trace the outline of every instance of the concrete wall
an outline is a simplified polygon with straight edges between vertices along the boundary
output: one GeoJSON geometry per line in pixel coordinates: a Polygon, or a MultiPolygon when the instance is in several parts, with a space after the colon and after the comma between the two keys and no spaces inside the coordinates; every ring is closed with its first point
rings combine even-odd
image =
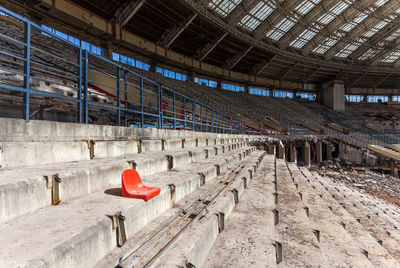
{"type": "Polygon", "coordinates": [[[140,128],[97,125],[73,123],[56,122],[40,120],[34,120],[26,121],[22,119],[0,118],[0,142],[19,141],[69,141],[86,139],[103,140],[116,140],[139,139],[173,139],[178,138],[182,139],[197,138],[204,139],[227,138],[247,138],[256,137],[260,138],[262,136],[236,135],[222,134],[203,132],[150,128],[140,128]]]}
{"type": "Polygon", "coordinates": [[[344,111],[345,109],[345,98],[344,93],[345,95],[344,83],[343,81],[335,80],[328,82],[323,85],[321,93],[321,104],[322,104],[334,110],[339,111],[344,111]]]}

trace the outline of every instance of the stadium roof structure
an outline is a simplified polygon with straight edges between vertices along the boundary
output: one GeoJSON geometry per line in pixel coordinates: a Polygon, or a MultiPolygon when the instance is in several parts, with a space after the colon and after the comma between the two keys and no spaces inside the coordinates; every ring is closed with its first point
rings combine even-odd
{"type": "MultiPolygon", "coordinates": [[[[75,5],[88,10],[108,21],[117,23],[123,28],[157,44],[200,61],[235,71],[274,79],[308,83],[319,83],[334,79],[344,80],[347,87],[370,87],[399,88],[400,60],[400,0],[174,0],[72,0],[75,5]]],[[[47,13],[36,3],[52,1],[17,1],[10,2],[20,3],[35,2],[31,9],[37,15],[47,13]]]]}

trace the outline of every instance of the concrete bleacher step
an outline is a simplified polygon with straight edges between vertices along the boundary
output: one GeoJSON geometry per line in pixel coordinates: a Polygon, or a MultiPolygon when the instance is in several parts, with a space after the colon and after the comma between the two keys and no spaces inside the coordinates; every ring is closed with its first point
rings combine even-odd
{"type": "MultiPolygon", "coordinates": [[[[236,204],[241,202],[242,195],[245,191],[245,188],[252,183],[254,173],[249,173],[247,166],[256,168],[262,160],[263,152],[257,152],[240,163],[244,168],[232,184],[228,186],[226,190],[217,198],[207,210],[207,213],[204,215],[195,223],[181,236],[177,239],[173,246],[154,262],[159,267],[202,267],[203,263],[219,234],[223,230],[229,216],[236,204]],[[220,218],[218,215],[224,215],[220,218]]],[[[127,267],[130,267],[128,262],[127,267]]]]}
{"type": "Polygon", "coordinates": [[[368,259],[375,267],[398,267],[399,265],[397,257],[398,246],[395,246],[394,241],[390,241],[386,239],[384,243],[381,244],[375,233],[370,233],[364,225],[366,223],[357,216],[350,213],[347,206],[344,207],[327,191],[314,174],[312,174],[306,169],[302,167],[302,171],[307,177],[317,194],[322,195],[321,202],[326,204],[333,214],[337,216],[344,230],[350,234],[368,259]]]}
{"type": "Polygon", "coordinates": [[[281,243],[282,249],[282,259],[280,265],[284,267],[329,267],[326,258],[321,252],[319,243],[316,237],[313,233],[313,228],[302,203],[301,195],[298,194],[298,190],[292,180],[288,169],[284,160],[276,159],[276,187],[279,198],[278,199],[279,223],[275,227],[276,240],[281,243]]]}
{"type": "MultiPolygon", "coordinates": [[[[194,191],[208,180],[216,176],[217,168],[211,158],[194,163],[188,164],[186,168],[182,166],[180,170],[174,169],[153,174],[142,178],[145,185],[161,187],[161,194],[147,202],[141,200],[124,198],[120,197],[120,184],[108,187],[99,191],[70,200],[57,206],[51,206],[5,221],[0,227],[0,245],[3,245],[3,249],[0,253],[0,262],[2,266],[10,267],[23,266],[85,267],[92,266],[103,257],[109,251],[117,246],[117,233],[121,231],[121,226],[117,228],[118,216],[114,216],[114,222],[107,215],[112,216],[120,213],[125,217],[124,224],[127,236],[131,237],[144,226],[170,208],[186,195],[194,191]],[[19,254],[23,251],[27,254],[19,254]],[[215,172],[209,171],[214,168],[215,172]]],[[[212,159],[219,161],[223,159],[234,159],[235,163],[239,161],[239,156],[234,158],[235,154],[246,156],[255,149],[252,147],[246,147],[224,154],[213,156],[212,159]]]]}
{"type": "Polygon", "coordinates": [[[74,162],[52,164],[30,167],[10,168],[0,169],[0,200],[5,201],[0,204],[0,222],[25,213],[31,212],[43,207],[65,201],[93,192],[105,187],[116,184],[120,182],[120,176],[123,170],[130,167],[135,169],[143,176],[152,174],[174,168],[220,154],[227,153],[233,148],[243,148],[244,143],[240,142],[227,145],[218,145],[165,151],[147,152],[133,154],[120,157],[113,157],[74,162]]]}
{"type": "Polygon", "coordinates": [[[334,266],[345,267],[373,267],[367,258],[363,254],[364,246],[356,241],[357,240],[343,228],[340,220],[329,208],[330,203],[324,203],[319,194],[325,194],[327,192],[317,193],[310,183],[308,183],[303,175],[295,164],[289,164],[288,166],[294,181],[298,187],[298,191],[302,193],[302,200],[304,207],[307,207],[310,221],[314,229],[318,234],[320,249],[328,263],[330,267],[334,266]]]}
{"type": "Polygon", "coordinates": [[[274,211],[275,206],[273,177],[274,159],[274,155],[266,155],[253,178],[251,184],[248,188],[242,195],[239,202],[235,207],[227,220],[224,231],[220,233],[202,266],[203,267],[276,267],[276,251],[274,245],[275,241],[274,234],[275,225],[274,220],[274,211]]]}
{"type": "Polygon", "coordinates": [[[172,150],[221,145],[234,145],[244,143],[235,139],[198,139],[160,139],[120,140],[95,140],[91,139],[79,141],[46,141],[24,142],[4,142],[0,144],[0,168],[4,168],[29,166],[88,160],[98,158],[119,157],[140,152],[155,152],[167,150],[172,150]]]}

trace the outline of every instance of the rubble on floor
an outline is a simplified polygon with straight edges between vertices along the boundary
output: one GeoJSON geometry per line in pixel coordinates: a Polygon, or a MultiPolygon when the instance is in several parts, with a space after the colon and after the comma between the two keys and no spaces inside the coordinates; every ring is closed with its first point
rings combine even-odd
{"type": "Polygon", "coordinates": [[[350,187],[355,187],[370,194],[378,197],[396,205],[400,206],[400,179],[390,175],[373,171],[365,167],[354,167],[349,163],[337,160],[323,161],[319,167],[315,166],[311,167],[312,170],[316,170],[320,175],[329,177],[336,182],[343,182],[350,187]]]}

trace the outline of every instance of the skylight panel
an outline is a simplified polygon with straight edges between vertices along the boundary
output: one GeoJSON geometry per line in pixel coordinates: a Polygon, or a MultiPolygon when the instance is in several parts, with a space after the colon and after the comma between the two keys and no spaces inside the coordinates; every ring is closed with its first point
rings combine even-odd
{"type": "Polygon", "coordinates": [[[313,38],[318,32],[314,29],[307,29],[301,33],[297,38],[290,43],[290,47],[291,46],[298,48],[301,48],[313,38]]]}
{"type": "Polygon", "coordinates": [[[391,63],[392,63],[399,59],[400,57],[400,50],[396,50],[398,51],[395,51],[391,53],[380,62],[391,63]]]}
{"type": "Polygon", "coordinates": [[[327,50],[328,50],[338,42],[338,40],[334,38],[330,37],[327,38],[312,51],[319,54],[325,54],[327,50]]]}
{"type": "Polygon", "coordinates": [[[295,8],[295,12],[296,11],[303,16],[305,15],[315,7],[321,0],[305,0],[295,8]]]}
{"type": "Polygon", "coordinates": [[[267,32],[266,36],[277,41],[288,31],[294,26],[297,21],[298,20],[293,21],[289,18],[284,18],[271,30],[268,32],[267,32]]]}
{"type": "Polygon", "coordinates": [[[353,29],[364,20],[368,17],[368,14],[363,12],[361,12],[357,17],[353,19],[353,21],[348,22],[345,24],[340,28],[342,31],[349,32],[353,29]]]}
{"type": "Polygon", "coordinates": [[[338,57],[342,58],[346,58],[353,52],[358,48],[362,45],[361,44],[365,42],[365,39],[359,38],[357,38],[355,43],[348,44],[338,52],[335,56],[338,57]]]}
{"type": "Polygon", "coordinates": [[[375,5],[378,7],[380,7],[388,2],[390,0],[379,0],[375,2],[375,5]]]}
{"type": "Polygon", "coordinates": [[[264,1],[261,1],[257,6],[252,9],[248,15],[244,16],[239,24],[241,26],[251,31],[258,27],[275,9],[276,5],[272,3],[264,1]]]}
{"type": "Polygon", "coordinates": [[[361,56],[357,59],[362,60],[367,60],[372,58],[380,51],[382,50],[380,49],[371,48],[361,56]]]}
{"type": "Polygon", "coordinates": [[[289,31],[301,18],[301,17],[305,15],[317,5],[317,4],[321,2],[321,0],[305,0],[297,6],[290,14],[275,25],[273,29],[267,32],[266,36],[272,39],[277,41],[289,31]]]}
{"type": "Polygon", "coordinates": [[[384,27],[390,22],[387,21],[382,21],[380,22],[370,30],[364,33],[363,36],[368,37],[368,38],[374,35],[380,30],[384,27]]]}
{"type": "Polygon", "coordinates": [[[317,18],[317,22],[324,24],[328,24],[339,15],[346,10],[349,6],[348,1],[341,1],[331,8],[328,12],[324,14],[318,19],[317,18]]]}
{"type": "Polygon", "coordinates": [[[400,37],[400,27],[398,30],[393,33],[388,37],[384,40],[388,41],[392,41],[399,37],[400,37]]]}
{"type": "Polygon", "coordinates": [[[213,1],[209,2],[208,6],[222,16],[225,17],[231,13],[242,1],[243,0],[211,0],[213,1]]]}

